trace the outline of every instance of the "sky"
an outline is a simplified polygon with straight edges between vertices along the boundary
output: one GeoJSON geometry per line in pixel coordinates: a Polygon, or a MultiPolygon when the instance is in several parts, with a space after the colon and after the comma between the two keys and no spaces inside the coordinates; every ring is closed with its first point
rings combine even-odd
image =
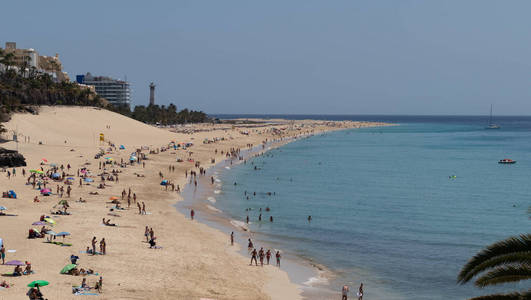
{"type": "Polygon", "coordinates": [[[156,83],[156,103],[168,105],[172,101],[179,109],[186,108],[212,113],[301,114],[413,114],[436,115],[486,115],[493,103],[495,115],[531,115],[531,1],[451,0],[440,1],[376,0],[297,0],[287,1],[171,0],[51,1],[9,1],[2,4],[0,22],[0,44],[14,40],[19,48],[34,48],[42,55],[59,54],[65,70],[73,80],[76,74],[106,75],[130,81],[132,86],[132,101],[134,105],[147,105],[149,98],[149,82],[156,83]]]}

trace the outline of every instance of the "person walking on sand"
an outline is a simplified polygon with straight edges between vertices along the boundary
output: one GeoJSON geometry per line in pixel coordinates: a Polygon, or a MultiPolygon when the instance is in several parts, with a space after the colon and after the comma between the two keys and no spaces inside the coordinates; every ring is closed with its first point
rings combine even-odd
{"type": "Polygon", "coordinates": [[[270,264],[271,252],[269,248],[266,253],[267,266],[268,265],[270,264]]]}
{"type": "Polygon", "coordinates": [[[345,284],[342,288],[342,300],[348,300],[349,287],[346,285],[345,284]]]}
{"type": "Polygon", "coordinates": [[[280,251],[277,250],[276,255],[276,263],[277,267],[280,267],[280,263],[281,257],[280,251]]]}
{"type": "Polygon", "coordinates": [[[92,255],[95,255],[96,253],[96,246],[97,240],[95,236],[94,236],[91,242],[92,246],[92,255]]]}
{"type": "Polygon", "coordinates": [[[150,231],[148,226],[146,226],[145,229],[145,233],[144,233],[146,240],[147,243],[149,241],[149,237],[150,231]]]}
{"type": "Polygon", "coordinates": [[[101,238],[103,239],[100,242],[100,251],[104,256],[106,253],[106,245],[105,238],[101,238]]]}
{"type": "Polygon", "coordinates": [[[146,211],[145,203],[143,201],[142,204],[142,214],[146,215],[147,214],[146,211]]]}
{"type": "Polygon", "coordinates": [[[139,211],[139,214],[142,214],[142,208],[139,202],[137,202],[137,206],[139,211]]]}
{"type": "Polygon", "coordinates": [[[6,254],[5,248],[3,244],[3,242],[0,248],[0,256],[2,260],[2,264],[5,264],[5,252],[6,254]]]}
{"type": "Polygon", "coordinates": [[[265,253],[263,247],[261,247],[261,249],[259,251],[259,256],[261,264],[262,268],[263,266],[264,259],[265,253]]]}
{"type": "Polygon", "coordinates": [[[195,212],[192,208],[190,212],[191,220],[194,220],[195,212]]]}
{"type": "Polygon", "coordinates": [[[230,238],[231,244],[232,247],[234,244],[234,232],[231,232],[230,238]]]}
{"type": "Polygon", "coordinates": [[[251,266],[254,259],[255,262],[256,267],[258,265],[257,262],[257,253],[256,249],[252,249],[254,250],[251,253],[251,257],[252,255],[250,264],[251,266]]]}
{"type": "Polygon", "coordinates": [[[357,293],[358,299],[358,300],[362,300],[364,291],[363,290],[363,283],[361,283],[359,289],[357,293]]]}

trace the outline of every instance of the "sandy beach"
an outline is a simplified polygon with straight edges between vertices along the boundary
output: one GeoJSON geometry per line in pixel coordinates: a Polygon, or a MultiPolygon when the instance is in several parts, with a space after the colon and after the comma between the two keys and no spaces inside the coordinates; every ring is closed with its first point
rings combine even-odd
{"type": "MultiPolygon", "coordinates": [[[[162,178],[182,188],[189,180],[190,170],[199,172],[196,163],[205,168],[223,160],[230,149],[245,149],[251,144],[257,146],[266,140],[270,141],[308,134],[341,129],[385,125],[381,123],[271,120],[250,125],[236,124],[204,124],[175,128],[157,128],[105,110],[87,107],[41,107],[39,115],[15,114],[5,127],[18,133],[18,149],[26,157],[27,167],[16,168],[16,174],[8,179],[7,172],[0,172],[1,191],[15,190],[18,199],[0,198],[0,205],[7,207],[6,213],[17,216],[0,216],[0,234],[6,249],[6,262],[11,260],[30,261],[35,274],[18,277],[0,276],[0,281],[6,280],[12,287],[0,290],[0,299],[27,299],[27,284],[34,280],[47,280],[51,285],[41,288],[47,299],[80,299],[72,293],[72,286],[79,286],[84,277],[92,288],[102,275],[103,280],[102,294],[90,296],[95,299],[301,299],[300,288],[291,282],[284,270],[272,266],[250,267],[248,258],[238,254],[238,246],[231,246],[228,234],[202,224],[177,211],[173,205],[182,198],[179,193],[160,185],[162,178]],[[73,177],[71,197],[56,195],[57,185],[68,187],[61,181],[48,180],[47,187],[53,191],[51,196],[43,196],[26,181],[30,170],[42,167],[45,173],[53,164],[65,166],[66,177],[73,177]],[[56,223],[51,229],[56,232],[66,231],[72,234],[63,240],[73,246],[62,246],[44,242],[44,238],[28,239],[28,229],[43,227],[31,225],[42,215],[51,216],[56,223]],[[141,216],[134,201],[128,209],[127,200],[120,200],[124,210],[111,210],[110,196],[121,198],[122,191],[130,188],[139,203],[145,202],[147,214],[141,216]],[[61,268],[70,263],[71,254],[79,256],[78,267],[95,270],[99,275],[76,276],[60,274],[61,268]],[[107,255],[92,255],[80,252],[89,247],[94,236],[98,242],[105,237],[107,255]],[[105,170],[98,168],[102,162],[107,171],[117,170],[119,181],[105,181],[105,189],[96,188],[102,182],[99,175],[105,170]],[[135,163],[122,167],[120,161],[128,162],[131,153],[139,149],[148,156],[144,165],[135,163]],[[153,227],[159,249],[150,249],[143,234],[145,226],[153,227]],[[68,201],[70,215],[51,215],[51,211],[60,209],[58,202],[64,198],[68,201]],[[94,182],[84,182],[80,188],[77,171],[84,167],[88,169],[94,182]],[[167,147],[171,141],[194,144],[186,149],[160,151],[162,147],[167,147]],[[104,226],[101,218],[109,218],[118,226],[104,226]],[[102,148],[107,153],[98,159],[93,158],[102,148]],[[105,157],[111,157],[116,164],[105,164],[105,157]],[[100,133],[104,134],[105,142],[98,141],[100,133]],[[176,167],[174,171],[169,171],[169,165],[176,167]],[[22,177],[22,169],[26,170],[26,177],[22,177]],[[76,202],[80,197],[87,202],[76,202]],[[32,201],[36,195],[40,202],[32,201]],[[66,168],[67,164],[71,165],[70,172],[66,168]]],[[[13,272],[13,266],[0,265],[0,274],[13,272]]],[[[17,143],[7,141],[2,147],[16,149],[17,143]]]]}

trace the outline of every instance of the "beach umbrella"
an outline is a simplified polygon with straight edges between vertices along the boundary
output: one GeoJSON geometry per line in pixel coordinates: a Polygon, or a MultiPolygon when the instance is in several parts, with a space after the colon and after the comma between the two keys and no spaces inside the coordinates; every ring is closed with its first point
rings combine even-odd
{"type": "Polygon", "coordinates": [[[67,200],[63,200],[65,199],[61,200],[57,203],[60,205],[64,205],[63,204],[69,205],[68,204],[67,200]]]}
{"type": "Polygon", "coordinates": [[[6,210],[8,209],[4,206],[0,206],[0,210],[6,210]]]}
{"type": "Polygon", "coordinates": [[[5,265],[18,266],[23,266],[26,264],[18,260],[12,260],[7,262],[6,261],[5,265]]]}
{"type": "Polygon", "coordinates": [[[51,190],[47,188],[43,189],[40,190],[41,194],[50,194],[51,192],[51,190]]]}
{"type": "Polygon", "coordinates": [[[38,170],[32,169],[28,171],[31,173],[36,173],[37,171],[38,170]]]}
{"type": "Polygon", "coordinates": [[[50,230],[46,233],[49,234],[52,236],[54,236],[58,234],[54,232],[55,231],[50,230]]]}
{"type": "Polygon", "coordinates": [[[112,158],[110,157],[105,157],[106,160],[112,160],[112,158]]]}
{"type": "Polygon", "coordinates": [[[75,264],[69,264],[65,266],[60,272],[60,274],[65,274],[69,272],[71,270],[77,267],[77,265],[75,264]]]}
{"type": "Polygon", "coordinates": [[[61,233],[56,233],[56,236],[64,236],[62,237],[67,236],[71,234],[68,232],[59,232],[61,233]]]}
{"type": "Polygon", "coordinates": [[[125,149],[124,145],[120,145],[119,149],[120,148],[121,149],[125,149]]]}
{"type": "Polygon", "coordinates": [[[111,198],[110,196],[110,200],[118,200],[119,198],[115,196],[112,196],[111,198]]]}
{"type": "Polygon", "coordinates": [[[41,280],[37,280],[35,281],[34,281],[28,284],[28,287],[40,287],[49,285],[49,282],[47,281],[41,280]]]}
{"type": "Polygon", "coordinates": [[[57,167],[57,164],[55,163],[51,163],[50,166],[55,167],[57,167]]]}
{"type": "Polygon", "coordinates": [[[138,159],[134,156],[131,156],[129,160],[131,161],[135,161],[138,159]]]}
{"type": "Polygon", "coordinates": [[[49,161],[45,158],[42,158],[43,163],[44,162],[48,162],[49,161]]]}
{"type": "Polygon", "coordinates": [[[32,223],[32,225],[37,226],[47,225],[46,224],[46,223],[39,221],[37,222],[32,223]]]}
{"type": "Polygon", "coordinates": [[[159,184],[164,186],[167,185],[168,181],[166,180],[164,180],[159,184]]]}
{"type": "Polygon", "coordinates": [[[57,173],[53,173],[52,176],[52,178],[57,178],[61,177],[61,174],[57,173]]]}
{"type": "Polygon", "coordinates": [[[90,178],[85,178],[84,181],[87,182],[93,182],[94,180],[90,178]]]}
{"type": "Polygon", "coordinates": [[[36,170],[35,174],[36,173],[39,174],[43,174],[45,173],[41,170],[36,170]]]}
{"type": "Polygon", "coordinates": [[[75,178],[73,177],[68,177],[67,180],[75,180],[75,178]]]}
{"type": "Polygon", "coordinates": [[[51,224],[55,224],[56,222],[56,221],[50,218],[45,218],[44,221],[51,224]]]}

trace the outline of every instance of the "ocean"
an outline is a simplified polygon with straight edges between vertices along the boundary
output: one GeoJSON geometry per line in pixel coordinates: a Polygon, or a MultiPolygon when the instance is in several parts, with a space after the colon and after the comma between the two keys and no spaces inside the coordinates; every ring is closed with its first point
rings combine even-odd
{"type": "MultiPolygon", "coordinates": [[[[470,258],[487,245],[511,236],[529,232],[531,221],[527,212],[531,202],[531,117],[500,117],[495,119],[502,129],[486,130],[487,117],[401,116],[272,116],[299,119],[360,120],[390,122],[400,125],[395,126],[347,130],[327,133],[295,141],[238,165],[216,171],[220,189],[209,204],[230,219],[243,222],[248,214],[251,222],[249,227],[259,242],[305,261],[324,266],[333,275],[325,282],[313,279],[305,283],[308,289],[317,287],[339,293],[341,286],[347,284],[355,291],[362,281],[365,288],[365,299],[460,299],[495,292],[530,288],[522,283],[478,290],[473,284],[456,285],[458,271],[470,258]],[[510,157],[518,162],[513,165],[499,165],[498,160],[510,157]],[[275,222],[268,222],[272,214],[275,222]],[[261,212],[263,221],[257,220],[261,212]]],[[[247,117],[226,115],[221,117],[247,117]]]]}

